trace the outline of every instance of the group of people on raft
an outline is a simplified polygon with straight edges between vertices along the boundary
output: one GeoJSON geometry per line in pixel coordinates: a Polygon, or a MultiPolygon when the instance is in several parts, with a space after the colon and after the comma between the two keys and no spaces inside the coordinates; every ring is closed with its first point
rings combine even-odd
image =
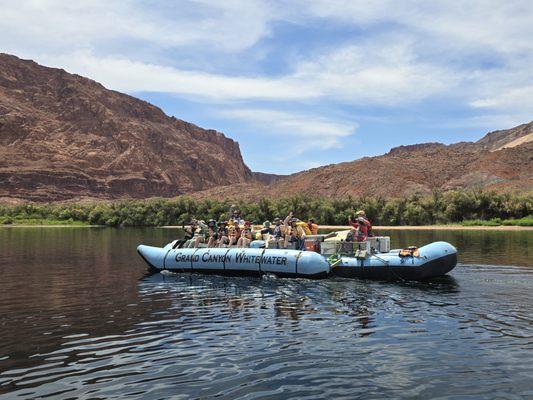
{"type": "MultiPolygon", "coordinates": [[[[239,210],[231,206],[229,219],[217,222],[214,218],[206,222],[199,220],[193,219],[188,227],[184,227],[188,247],[199,247],[202,243],[210,247],[236,247],[240,248],[249,247],[252,240],[263,240],[265,248],[291,248],[305,250],[305,241],[308,236],[318,236],[318,226],[313,218],[306,222],[298,219],[290,212],[285,219],[275,218],[272,222],[266,220],[259,229],[254,228],[251,222],[243,219],[239,210]]],[[[346,241],[357,242],[365,241],[368,236],[372,236],[372,226],[364,211],[360,209],[354,218],[350,216],[348,222],[352,228],[346,237],[346,241]]]]}

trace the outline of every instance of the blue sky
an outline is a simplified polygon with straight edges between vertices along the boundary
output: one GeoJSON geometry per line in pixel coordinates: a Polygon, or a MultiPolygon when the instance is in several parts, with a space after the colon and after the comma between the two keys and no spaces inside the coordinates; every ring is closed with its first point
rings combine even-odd
{"type": "Polygon", "coordinates": [[[398,145],[434,141],[449,143],[480,138],[487,131],[511,127],[533,119],[533,4],[529,1],[338,1],[261,1],[257,0],[143,1],[24,1],[0,0],[0,50],[95,79],[109,88],[129,93],[152,102],[169,114],[203,127],[219,130],[239,142],[246,162],[254,171],[289,173],[317,166],[381,154],[398,145]]]}

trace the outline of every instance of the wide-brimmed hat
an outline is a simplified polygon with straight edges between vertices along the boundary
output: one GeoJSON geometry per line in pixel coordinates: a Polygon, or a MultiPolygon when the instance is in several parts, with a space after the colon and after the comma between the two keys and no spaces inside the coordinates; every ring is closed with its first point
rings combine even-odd
{"type": "Polygon", "coordinates": [[[266,228],[270,227],[271,224],[270,221],[265,221],[263,224],[264,227],[266,228]]]}
{"type": "Polygon", "coordinates": [[[281,222],[281,219],[279,218],[274,218],[273,222],[276,223],[281,222]]]}
{"type": "Polygon", "coordinates": [[[364,210],[360,210],[356,212],[356,215],[361,215],[366,216],[366,214],[364,210]]]}

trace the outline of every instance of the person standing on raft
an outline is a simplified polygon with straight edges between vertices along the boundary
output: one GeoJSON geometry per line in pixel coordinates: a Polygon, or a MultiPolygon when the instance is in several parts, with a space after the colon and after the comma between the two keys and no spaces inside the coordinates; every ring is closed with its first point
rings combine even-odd
{"type": "Polygon", "coordinates": [[[366,240],[368,236],[372,236],[372,226],[370,222],[366,217],[365,211],[361,210],[356,212],[356,218],[353,222],[351,215],[348,220],[348,222],[352,228],[347,236],[346,241],[352,241],[362,242],[366,240]]]}

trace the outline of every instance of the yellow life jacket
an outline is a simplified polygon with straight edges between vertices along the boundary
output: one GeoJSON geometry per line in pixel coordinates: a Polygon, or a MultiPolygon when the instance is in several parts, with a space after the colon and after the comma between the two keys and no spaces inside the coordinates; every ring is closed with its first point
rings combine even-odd
{"type": "Polygon", "coordinates": [[[306,222],[302,221],[300,221],[295,224],[303,228],[306,235],[311,235],[311,231],[308,226],[306,222]]]}

